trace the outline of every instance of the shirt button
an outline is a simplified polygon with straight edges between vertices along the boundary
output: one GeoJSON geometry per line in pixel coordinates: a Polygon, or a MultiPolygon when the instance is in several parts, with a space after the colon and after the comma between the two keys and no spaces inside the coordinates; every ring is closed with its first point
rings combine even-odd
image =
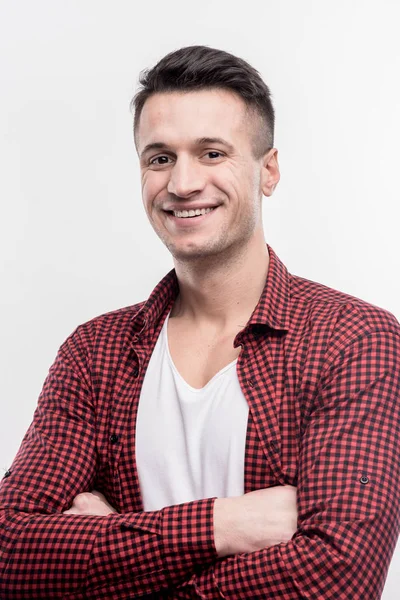
{"type": "Polygon", "coordinates": [[[119,440],[119,436],[116,434],[112,434],[109,439],[111,440],[109,441],[113,444],[117,443],[119,440]]]}
{"type": "Polygon", "coordinates": [[[138,376],[139,372],[138,368],[136,366],[133,370],[133,376],[136,378],[138,376]]]}
{"type": "Polygon", "coordinates": [[[4,474],[4,476],[2,477],[6,478],[10,476],[11,475],[11,471],[9,468],[4,474]]]}
{"type": "Polygon", "coordinates": [[[272,451],[275,452],[277,451],[277,443],[273,439],[269,441],[269,444],[272,451]]]}
{"type": "Polygon", "coordinates": [[[360,483],[364,484],[364,485],[369,483],[369,478],[365,475],[363,475],[360,479],[360,483]]]}
{"type": "Polygon", "coordinates": [[[251,378],[247,380],[247,382],[250,387],[254,387],[255,383],[253,378],[252,380],[251,378]]]}

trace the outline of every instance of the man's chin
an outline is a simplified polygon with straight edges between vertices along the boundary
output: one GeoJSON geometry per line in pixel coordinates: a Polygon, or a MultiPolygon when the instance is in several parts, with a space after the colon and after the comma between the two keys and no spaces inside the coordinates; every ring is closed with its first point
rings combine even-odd
{"type": "Polygon", "coordinates": [[[196,246],[192,245],[180,246],[176,244],[165,244],[170,252],[175,262],[182,264],[204,266],[211,266],[215,264],[230,262],[233,257],[241,253],[241,248],[239,244],[231,243],[226,239],[220,240],[211,243],[196,246]]]}
{"type": "Polygon", "coordinates": [[[172,244],[166,244],[166,245],[172,256],[174,260],[181,262],[185,262],[202,261],[213,258],[221,254],[222,248],[217,247],[205,246],[189,246],[183,247],[172,244]]]}
{"type": "Polygon", "coordinates": [[[174,260],[181,262],[190,262],[206,260],[208,258],[215,255],[217,253],[214,253],[200,249],[183,250],[179,249],[178,250],[174,248],[174,250],[170,249],[171,254],[174,260]]]}

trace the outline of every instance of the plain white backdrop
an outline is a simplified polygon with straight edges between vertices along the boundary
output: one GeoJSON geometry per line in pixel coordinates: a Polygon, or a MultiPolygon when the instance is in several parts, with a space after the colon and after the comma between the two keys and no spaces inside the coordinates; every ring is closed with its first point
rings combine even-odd
{"type": "MultiPolygon", "coordinates": [[[[176,0],[141,3],[125,0],[0,0],[0,305],[0,474],[8,469],[31,419],[43,381],[62,341],[79,324],[97,315],[144,299],[172,264],[171,258],[149,226],[142,207],[138,164],[132,139],[132,119],[128,105],[136,89],[139,72],[173,50],[185,45],[204,44],[237,54],[257,68],[272,90],[276,113],[276,145],[280,155],[281,181],[272,198],[263,200],[266,238],[291,272],[323,283],[388,309],[400,318],[399,164],[400,116],[400,3],[396,0],[304,0],[235,2],[228,0],[193,2],[176,0]]],[[[400,543],[391,564],[383,600],[397,600],[400,581],[400,543]]]]}

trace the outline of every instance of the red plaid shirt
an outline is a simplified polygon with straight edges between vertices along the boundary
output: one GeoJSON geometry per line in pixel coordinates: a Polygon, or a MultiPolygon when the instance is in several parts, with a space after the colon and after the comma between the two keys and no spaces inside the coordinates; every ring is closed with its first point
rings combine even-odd
{"type": "Polygon", "coordinates": [[[235,338],[234,346],[243,346],[236,366],[239,382],[250,407],[245,457],[245,491],[285,484],[297,486],[299,528],[291,540],[250,554],[238,554],[218,561],[213,538],[213,499],[205,499],[144,513],[135,461],[135,420],[145,371],[164,320],[179,290],[174,270],[157,285],[147,302],[103,315],[77,328],[61,347],[42,389],[35,415],[15,459],[0,486],[0,595],[2,599],[38,598],[99,599],[134,598],[153,593],[155,598],[344,599],[374,600],[380,597],[400,526],[400,328],[395,318],[385,311],[328,288],[289,274],[270,247],[270,263],[265,289],[247,325],[235,338]],[[79,492],[101,490],[119,513],[104,517],[62,514],[79,492]]]}

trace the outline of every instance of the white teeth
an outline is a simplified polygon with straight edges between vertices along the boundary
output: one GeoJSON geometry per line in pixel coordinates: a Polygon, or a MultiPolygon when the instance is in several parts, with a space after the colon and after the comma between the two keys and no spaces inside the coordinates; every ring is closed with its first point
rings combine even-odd
{"type": "Polygon", "coordinates": [[[193,217],[207,214],[213,210],[215,209],[213,208],[204,208],[202,209],[189,210],[177,211],[172,211],[175,217],[184,218],[193,217]]]}

